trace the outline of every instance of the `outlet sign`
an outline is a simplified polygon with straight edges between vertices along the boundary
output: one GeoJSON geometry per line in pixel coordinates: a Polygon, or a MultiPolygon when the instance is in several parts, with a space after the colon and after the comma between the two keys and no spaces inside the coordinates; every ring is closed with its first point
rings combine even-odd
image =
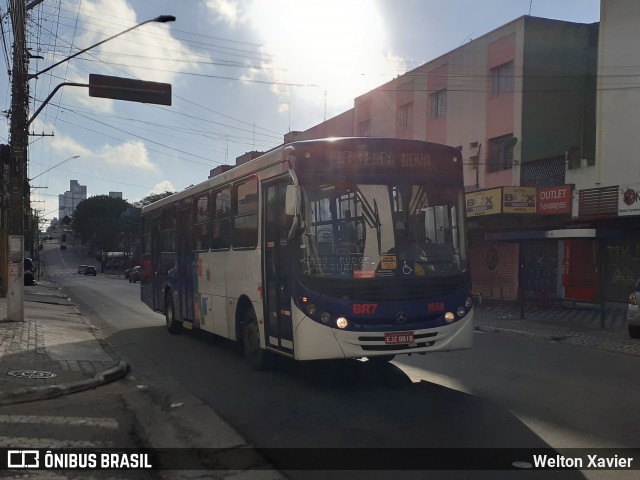
{"type": "Polygon", "coordinates": [[[571,214],[572,208],[571,185],[562,185],[557,187],[538,188],[537,191],[536,213],[539,215],[550,215],[571,214]]]}

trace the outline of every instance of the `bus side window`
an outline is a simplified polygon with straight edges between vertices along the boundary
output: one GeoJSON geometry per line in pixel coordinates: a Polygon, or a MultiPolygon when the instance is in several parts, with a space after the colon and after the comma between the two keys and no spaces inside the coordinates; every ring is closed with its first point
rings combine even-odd
{"type": "Polygon", "coordinates": [[[210,216],[209,201],[209,195],[206,194],[196,199],[195,208],[195,214],[194,241],[195,243],[194,250],[209,250],[210,229],[209,220],[210,216]]]}
{"type": "Polygon", "coordinates": [[[175,252],[176,246],[176,221],[177,219],[175,206],[171,206],[162,211],[161,226],[162,229],[161,234],[161,252],[175,252]]]}
{"type": "Polygon", "coordinates": [[[214,194],[213,218],[212,229],[212,238],[211,249],[216,250],[229,249],[230,245],[231,229],[231,190],[229,186],[214,194]]]}
{"type": "Polygon", "coordinates": [[[258,185],[257,178],[253,177],[247,181],[234,185],[234,199],[233,203],[234,213],[233,238],[232,244],[234,249],[239,248],[253,248],[257,247],[258,233],[258,185]]]}

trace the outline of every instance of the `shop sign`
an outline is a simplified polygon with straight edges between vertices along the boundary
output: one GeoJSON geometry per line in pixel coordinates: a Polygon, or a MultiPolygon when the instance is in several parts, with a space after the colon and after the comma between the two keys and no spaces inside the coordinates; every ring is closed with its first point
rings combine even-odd
{"type": "Polygon", "coordinates": [[[564,185],[560,186],[545,188],[537,188],[536,210],[538,215],[547,215],[570,214],[572,210],[571,191],[571,185],[564,185]]]}
{"type": "Polygon", "coordinates": [[[502,205],[501,201],[502,197],[502,188],[493,188],[495,189],[484,190],[468,193],[465,194],[466,212],[467,217],[471,217],[495,214],[498,214],[502,212],[502,205]]]}
{"type": "Polygon", "coordinates": [[[640,215],[640,184],[633,185],[619,186],[618,203],[618,215],[621,216],[640,215]]]}
{"type": "Polygon", "coordinates": [[[503,213],[536,213],[536,187],[503,187],[503,213]]]}

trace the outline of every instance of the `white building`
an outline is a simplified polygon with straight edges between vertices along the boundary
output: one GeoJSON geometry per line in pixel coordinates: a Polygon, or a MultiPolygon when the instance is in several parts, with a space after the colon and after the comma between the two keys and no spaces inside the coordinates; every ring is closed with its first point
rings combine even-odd
{"type": "Polygon", "coordinates": [[[77,180],[70,180],[70,190],[64,193],[59,195],[59,213],[58,217],[61,221],[66,216],[71,218],[78,204],[87,198],[87,187],[79,184],[77,180]]]}

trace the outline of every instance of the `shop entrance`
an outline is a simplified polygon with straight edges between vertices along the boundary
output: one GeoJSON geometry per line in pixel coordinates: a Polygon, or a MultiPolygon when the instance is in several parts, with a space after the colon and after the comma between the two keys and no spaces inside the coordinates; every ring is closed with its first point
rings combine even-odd
{"type": "Polygon", "coordinates": [[[597,297],[597,244],[595,239],[566,239],[564,242],[564,251],[562,280],[565,298],[574,300],[595,301],[597,297]]]}

